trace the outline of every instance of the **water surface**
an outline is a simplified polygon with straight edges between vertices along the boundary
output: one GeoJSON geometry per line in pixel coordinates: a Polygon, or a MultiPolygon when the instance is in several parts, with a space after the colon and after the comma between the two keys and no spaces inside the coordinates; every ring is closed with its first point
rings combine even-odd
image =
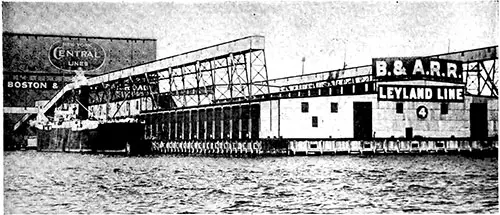
{"type": "Polygon", "coordinates": [[[167,213],[423,213],[498,213],[498,162],[496,157],[470,157],[459,155],[386,155],[364,156],[276,157],[247,158],[162,156],[134,157],[19,151],[4,153],[4,205],[6,214],[17,213],[167,213]]]}

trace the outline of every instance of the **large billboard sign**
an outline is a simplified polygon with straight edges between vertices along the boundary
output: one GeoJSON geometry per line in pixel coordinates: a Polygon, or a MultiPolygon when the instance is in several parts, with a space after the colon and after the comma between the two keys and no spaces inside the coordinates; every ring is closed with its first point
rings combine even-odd
{"type": "Polygon", "coordinates": [[[431,80],[456,83],[463,83],[463,70],[461,62],[439,59],[432,59],[424,57],[391,57],[387,58],[372,58],[372,71],[375,78],[379,80],[385,80],[389,81],[394,80],[431,80]]]}
{"type": "Polygon", "coordinates": [[[424,101],[447,102],[464,102],[464,87],[454,86],[435,86],[413,85],[378,85],[378,100],[397,101],[424,101]]]}
{"type": "Polygon", "coordinates": [[[95,70],[99,68],[104,64],[105,58],[105,52],[103,48],[97,44],[89,41],[60,41],[53,44],[49,50],[49,59],[52,65],[59,69],[69,71],[80,70],[87,71],[91,71],[95,70]]]}

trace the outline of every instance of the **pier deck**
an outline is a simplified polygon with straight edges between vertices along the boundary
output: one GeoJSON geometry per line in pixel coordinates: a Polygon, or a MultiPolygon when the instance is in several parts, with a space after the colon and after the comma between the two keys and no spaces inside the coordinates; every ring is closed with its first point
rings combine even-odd
{"type": "Polygon", "coordinates": [[[271,139],[240,141],[171,141],[165,142],[156,140],[152,142],[152,152],[156,154],[184,154],[188,155],[193,154],[220,155],[286,155],[290,156],[299,155],[325,155],[348,154],[356,155],[373,154],[401,154],[462,153],[496,154],[498,150],[498,140],[491,138],[484,140],[456,139],[434,139],[416,140],[394,139],[378,139],[362,141],[358,140],[297,140],[271,139]]]}

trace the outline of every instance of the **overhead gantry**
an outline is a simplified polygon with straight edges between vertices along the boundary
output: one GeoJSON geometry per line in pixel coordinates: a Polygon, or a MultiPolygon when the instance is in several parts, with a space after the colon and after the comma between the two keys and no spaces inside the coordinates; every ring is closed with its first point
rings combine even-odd
{"type": "MultiPolygon", "coordinates": [[[[263,36],[251,36],[239,39],[172,56],[139,65],[118,70],[82,81],[69,84],[62,89],[40,110],[38,114],[49,115],[53,114],[55,108],[63,103],[80,103],[79,115],[86,119],[89,113],[95,116],[97,112],[102,117],[109,119],[133,115],[143,111],[148,111],[236,101],[251,100],[257,95],[269,94],[268,77],[264,49],[265,40],[263,36]],[[133,102],[140,104],[138,110],[132,110],[133,102]]],[[[27,114],[16,124],[15,129],[34,115],[27,114]]]]}
{"type": "MultiPolygon", "coordinates": [[[[375,92],[376,88],[372,85],[377,81],[373,74],[371,65],[362,66],[268,80],[264,48],[264,36],[251,36],[172,56],[140,65],[122,69],[89,79],[79,83],[74,83],[67,85],[59,92],[40,110],[39,114],[53,114],[54,108],[63,103],[79,103],[81,107],[79,115],[84,118],[88,117],[88,113],[109,119],[118,118],[136,115],[144,111],[154,111],[213,104],[245,101],[290,96],[289,92],[332,86],[366,83],[369,89],[365,92],[375,92]]],[[[497,53],[498,46],[480,48],[428,56],[424,58],[453,60],[461,63],[464,71],[463,82],[469,94],[485,96],[498,97],[498,74],[497,53]]],[[[34,115],[27,114],[16,124],[15,129],[34,115]]]]}
{"type": "MultiPolygon", "coordinates": [[[[491,46],[482,48],[461,51],[420,57],[431,59],[444,59],[456,62],[461,63],[464,73],[462,82],[467,90],[467,93],[473,95],[488,96],[498,98],[498,64],[495,62],[499,59],[497,53],[498,46],[491,46]]],[[[280,78],[268,80],[269,86],[274,97],[285,97],[291,91],[297,91],[310,89],[323,88],[326,86],[335,86],[357,84],[365,83],[370,84],[377,81],[373,74],[372,65],[365,65],[356,67],[333,70],[321,72],[280,78]]]]}
{"type": "Polygon", "coordinates": [[[497,87],[499,79],[498,74],[498,65],[496,62],[498,58],[498,46],[487,47],[462,51],[448,53],[430,56],[432,58],[452,60],[462,62],[465,75],[464,80],[467,88],[467,92],[473,95],[491,96],[498,98],[498,89],[497,87]]]}

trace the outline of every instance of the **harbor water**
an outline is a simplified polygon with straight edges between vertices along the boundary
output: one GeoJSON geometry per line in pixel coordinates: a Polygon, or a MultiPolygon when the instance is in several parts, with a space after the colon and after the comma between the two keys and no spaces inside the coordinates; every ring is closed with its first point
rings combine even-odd
{"type": "Polygon", "coordinates": [[[351,155],[241,158],[194,156],[170,156],[129,157],[106,155],[89,155],[73,153],[48,153],[32,151],[4,152],[4,209],[6,214],[21,213],[65,214],[70,213],[116,213],[121,214],[154,213],[498,213],[498,157],[483,157],[459,155],[385,155],[355,156],[351,155]]]}

